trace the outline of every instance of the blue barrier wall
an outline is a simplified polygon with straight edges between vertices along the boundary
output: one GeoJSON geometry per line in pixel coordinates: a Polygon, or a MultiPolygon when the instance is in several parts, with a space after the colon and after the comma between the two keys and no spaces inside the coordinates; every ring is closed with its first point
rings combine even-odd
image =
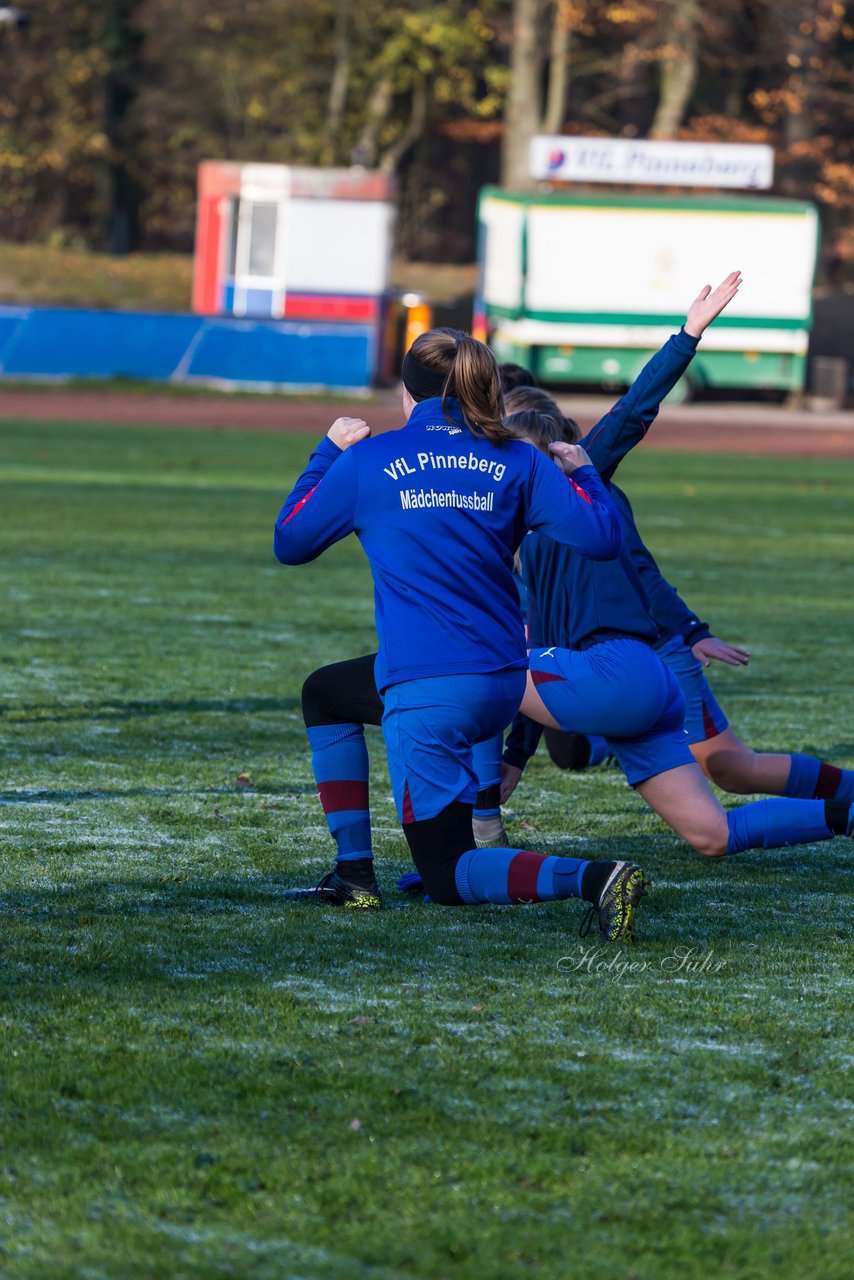
{"type": "Polygon", "coordinates": [[[372,325],[253,320],[186,315],[37,308],[0,307],[0,379],[50,379],[131,377],[137,379],[265,389],[360,389],[369,387],[375,377],[377,360],[377,332],[372,325]]]}

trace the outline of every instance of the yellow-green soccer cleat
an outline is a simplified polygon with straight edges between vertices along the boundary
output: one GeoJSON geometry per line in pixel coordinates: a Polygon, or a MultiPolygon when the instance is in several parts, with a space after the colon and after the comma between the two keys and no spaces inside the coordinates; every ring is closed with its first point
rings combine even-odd
{"type": "Polygon", "coordinates": [[[584,918],[580,930],[580,936],[585,936],[591,931],[594,921],[598,919],[599,935],[601,941],[634,941],[634,913],[641,901],[648,885],[641,867],[627,862],[616,862],[595,906],[591,906],[584,918]]]}
{"type": "Polygon", "coordinates": [[[372,909],[381,909],[383,905],[381,890],[375,878],[371,877],[372,882],[367,885],[352,883],[343,877],[337,870],[333,870],[321,879],[317,886],[311,888],[286,890],[282,897],[290,901],[310,902],[359,910],[372,909]]]}

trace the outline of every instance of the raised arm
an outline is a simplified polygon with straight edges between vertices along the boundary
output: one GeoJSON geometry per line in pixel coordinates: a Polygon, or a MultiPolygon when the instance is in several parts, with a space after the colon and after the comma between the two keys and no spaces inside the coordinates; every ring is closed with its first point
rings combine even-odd
{"type": "Polygon", "coordinates": [[[345,451],[369,434],[368,425],[359,419],[341,418],[336,421],[325,438],[312,453],[308,463],[285,502],[277,518],[274,535],[274,553],[280,562],[291,565],[306,563],[314,559],[328,547],[354,530],[357,477],[352,455],[345,451]]]}
{"type": "Polygon", "coordinates": [[[704,331],[734,297],[741,282],[740,272],[734,270],[715,290],[706,284],[689,307],[684,325],[678,334],[673,335],[647,363],[626,394],[591,430],[581,441],[601,475],[608,481],[629,451],[644,438],[658,413],[661,402],[678,381],[689,365],[704,331]]]}

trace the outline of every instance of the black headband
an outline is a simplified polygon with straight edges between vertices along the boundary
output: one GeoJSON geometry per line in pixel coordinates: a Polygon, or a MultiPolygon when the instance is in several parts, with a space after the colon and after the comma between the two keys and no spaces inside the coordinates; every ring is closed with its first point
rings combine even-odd
{"type": "Polygon", "coordinates": [[[435,369],[428,368],[417,360],[410,351],[405,355],[402,365],[401,375],[404,386],[414,400],[418,401],[441,396],[444,391],[447,380],[447,374],[435,369]]]}

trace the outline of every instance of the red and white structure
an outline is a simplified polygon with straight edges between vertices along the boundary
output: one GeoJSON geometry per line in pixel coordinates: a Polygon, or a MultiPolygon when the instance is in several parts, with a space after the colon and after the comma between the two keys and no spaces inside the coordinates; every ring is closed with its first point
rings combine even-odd
{"type": "Polygon", "coordinates": [[[389,175],[358,169],[310,169],[271,164],[204,162],[199,169],[193,310],[200,315],[381,325],[384,297],[388,288],[393,229],[393,180],[389,175]]]}

